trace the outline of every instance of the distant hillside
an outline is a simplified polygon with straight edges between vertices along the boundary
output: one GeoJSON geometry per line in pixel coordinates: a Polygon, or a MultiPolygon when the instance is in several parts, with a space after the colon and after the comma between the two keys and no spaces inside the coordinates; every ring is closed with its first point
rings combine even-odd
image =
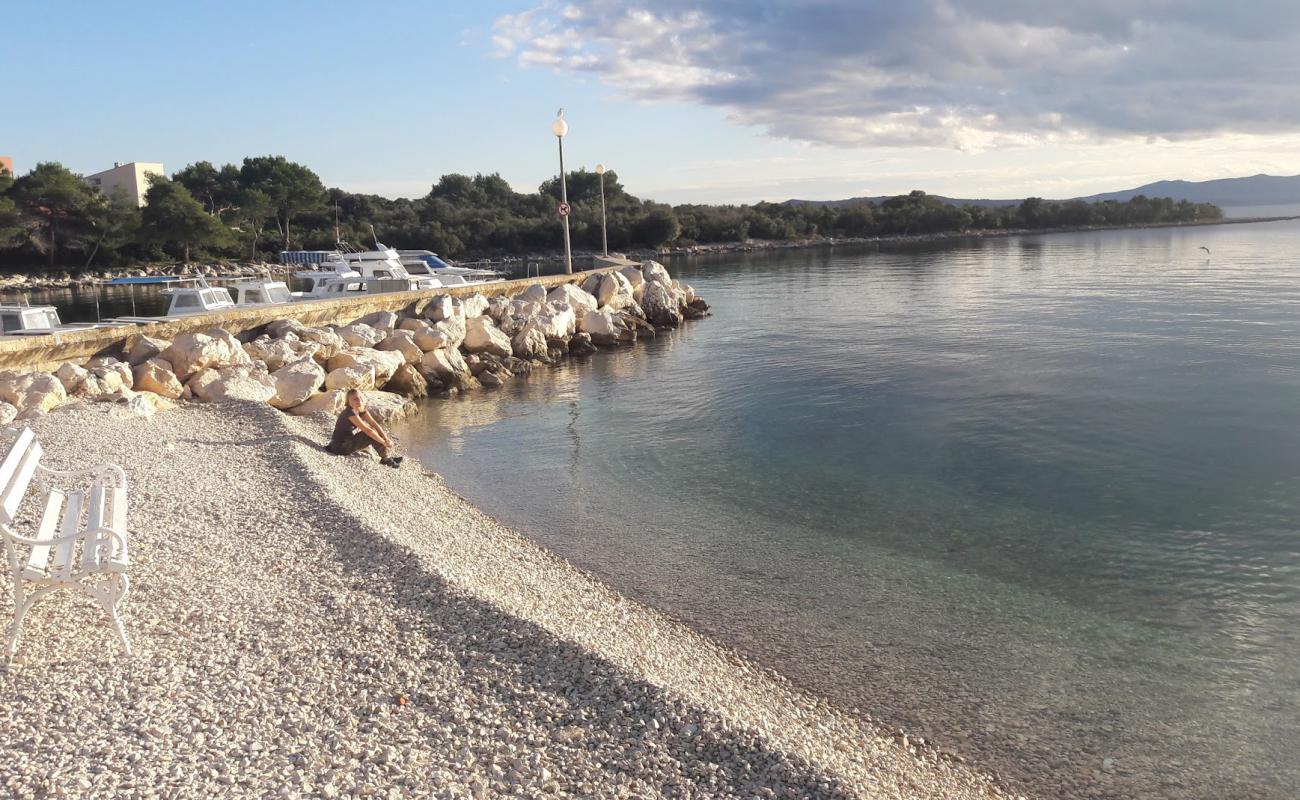
{"type": "Polygon", "coordinates": [[[1126,201],[1139,194],[1155,197],[1170,197],[1176,200],[1185,199],[1194,202],[1212,203],[1221,207],[1227,207],[1300,204],[1300,176],[1273,176],[1260,174],[1255,176],[1194,182],[1180,180],[1160,181],[1128,190],[1099,194],[1081,198],[1087,201],[1100,201],[1109,200],[1126,201]]]}
{"type": "MultiPolygon", "coordinates": [[[[1221,207],[1300,205],[1300,176],[1273,176],[1261,174],[1255,176],[1194,182],[1181,180],[1159,181],[1130,189],[1075,198],[1091,202],[1108,200],[1127,201],[1140,194],[1150,197],[1167,197],[1201,203],[1212,203],[1221,207]]],[[[787,205],[826,205],[837,207],[873,202],[878,204],[889,197],[881,196],[828,201],[788,200],[787,205]]],[[[993,199],[960,199],[939,197],[944,203],[961,206],[967,204],[983,207],[1001,207],[1018,204],[1020,199],[997,200],[993,199]]]]}

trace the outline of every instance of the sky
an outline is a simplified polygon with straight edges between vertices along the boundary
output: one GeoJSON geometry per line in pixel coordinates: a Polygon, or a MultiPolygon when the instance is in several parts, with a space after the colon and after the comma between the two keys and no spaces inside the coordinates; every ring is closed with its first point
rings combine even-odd
{"type": "Polygon", "coordinates": [[[499,173],[517,189],[528,192],[559,171],[550,122],[562,106],[570,127],[564,145],[567,168],[610,165],[630,193],[672,203],[846,198],[922,190],[962,198],[1073,197],[1175,178],[1198,180],[1256,174],[1300,174],[1300,4],[1292,0],[907,0],[702,0],[455,2],[403,0],[366,2],[76,2],[12,0],[0,5],[1,154],[11,155],[19,174],[45,160],[88,174],[122,161],[163,162],[169,173],[197,160],[236,164],[249,155],[279,154],[312,167],[328,186],[395,197],[423,196],[442,173],[499,173]]]}

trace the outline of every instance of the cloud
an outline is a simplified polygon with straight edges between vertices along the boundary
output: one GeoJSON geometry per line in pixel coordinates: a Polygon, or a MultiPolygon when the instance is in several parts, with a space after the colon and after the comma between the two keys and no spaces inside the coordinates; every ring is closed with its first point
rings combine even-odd
{"type": "Polygon", "coordinates": [[[594,76],[639,101],[687,101],[726,109],[737,123],[762,127],[775,137],[838,146],[935,146],[972,150],[1041,143],[1093,142],[1128,138],[1191,139],[1230,133],[1280,133],[1300,129],[1300,2],[1263,0],[1237,5],[1201,0],[1075,0],[913,0],[887,3],[868,0],[640,0],[574,0],[565,4],[551,2],[495,20],[493,41],[497,54],[525,65],[594,76]]]}

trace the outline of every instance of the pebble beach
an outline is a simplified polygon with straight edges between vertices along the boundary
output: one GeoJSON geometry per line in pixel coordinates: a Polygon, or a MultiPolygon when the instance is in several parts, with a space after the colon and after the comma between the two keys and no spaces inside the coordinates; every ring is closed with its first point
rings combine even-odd
{"type": "Polygon", "coordinates": [[[124,467],[131,483],[132,591],[123,612],[135,653],[121,655],[102,611],[67,592],[57,593],[30,613],[16,661],[0,670],[6,761],[0,791],[12,797],[588,797],[1007,798],[996,780],[958,759],[796,689],[783,678],[608,586],[481,513],[413,461],[394,471],[365,456],[333,457],[321,449],[330,421],[322,416],[294,418],[261,403],[233,400],[139,418],[112,404],[76,404],[31,421],[52,467],[111,461],[124,467]]]}

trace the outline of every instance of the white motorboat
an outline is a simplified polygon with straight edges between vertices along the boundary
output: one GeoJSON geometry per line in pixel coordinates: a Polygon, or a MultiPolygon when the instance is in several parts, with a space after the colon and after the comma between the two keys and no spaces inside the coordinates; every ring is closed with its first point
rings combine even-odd
{"type": "Polygon", "coordinates": [[[367,285],[367,292],[413,291],[439,288],[445,285],[437,276],[414,276],[405,267],[397,251],[376,241],[376,250],[360,251],[341,241],[339,255],[350,268],[360,273],[367,285]]]}
{"type": "Polygon", "coordinates": [[[303,290],[291,292],[291,296],[294,301],[301,301],[335,299],[363,293],[366,287],[361,275],[340,258],[336,261],[319,262],[322,269],[295,272],[293,276],[295,280],[307,287],[303,290]]]}
{"type": "Polygon", "coordinates": [[[425,250],[397,250],[400,261],[410,274],[418,277],[427,275],[439,278],[444,285],[464,285],[500,281],[506,279],[500,272],[487,269],[478,269],[454,266],[444,261],[431,251],[425,250]]]}
{"type": "Polygon", "coordinates": [[[288,287],[284,282],[265,279],[242,279],[231,283],[228,289],[233,292],[235,305],[239,307],[286,304],[294,300],[288,287]]]}
{"type": "Polygon", "coordinates": [[[57,308],[52,305],[0,304],[0,334],[6,335],[27,336],[45,335],[103,327],[113,327],[107,323],[62,323],[57,308]]]}

